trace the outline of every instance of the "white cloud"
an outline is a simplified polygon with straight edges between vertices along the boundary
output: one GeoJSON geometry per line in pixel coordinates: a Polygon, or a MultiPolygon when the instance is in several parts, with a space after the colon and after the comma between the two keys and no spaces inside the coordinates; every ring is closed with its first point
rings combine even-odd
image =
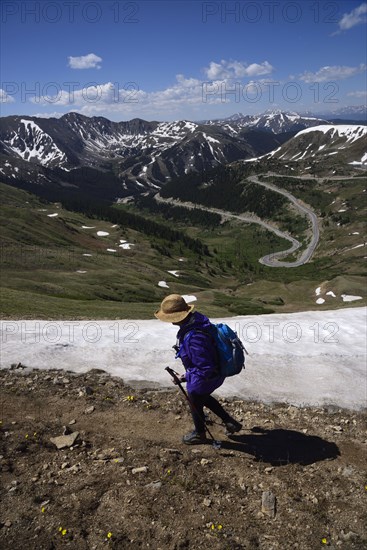
{"type": "Polygon", "coordinates": [[[186,78],[181,73],[176,76],[176,83],[165,89],[151,92],[147,92],[140,89],[137,83],[131,82],[120,88],[118,83],[109,82],[77,89],[60,89],[57,95],[46,97],[34,97],[31,102],[43,105],[82,107],[88,111],[102,109],[107,105],[114,110],[118,110],[122,112],[130,112],[139,105],[139,109],[145,107],[171,108],[187,104],[199,104],[203,101],[202,96],[203,92],[202,87],[202,81],[194,78],[186,78]]]}
{"type": "Polygon", "coordinates": [[[11,103],[15,102],[15,99],[11,96],[10,96],[2,89],[0,89],[0,103],[11,103]]]}
{"type": "Polygon", "coordinates": [[[358,67],[338,66],[326,66],[321,68],[315,73],[309,71],[305,71],[302,75],[300,75],[299,79],[307,83],[320,82],[332,81],[345,79],[353,76],[362,72],[366,71],[366,65],[361,63],[358,67]]]}
{"type": "Polygon", "coordinates": [[[66,113],[62,112],[55,112],[49,113],[45,112],[42,112],[38,113],[32,113],[32,115],[30,116],[41,118],[59,118],[61,117],[66,113]]]}
{"type": "Polygon", "coordinates": [[[120,91],[122,94],[126,90],[119,90],[114,83],[109,82],[107,83],[94,85],[79,89],[75,89],[72,87],[68,90],[60,89],[56,95],[52,96],[35,97],[30,101],[43,105],[82,105],[92,103],[111,104],[111,103],[120,101],[120,91]]]}
{"type": "Polygon", "coordinates": [[[102,61],[102,58],[98,56],[93,53],[91,53],[84,56],[76,57],[69,56],[68,61],[69,67],[73,69],[86,69],[95,68],[99,69],[102,67],[99,65],[102,61]]]}
{"type": "Polygon", "coordinates": [[[254,63],[249,65],[243,62],[237,61],[231,61],[221,60],[220,63],[210,62],[209,67],[205,68],[204,72],[210,80],[224,80],[238,78],[251,77],[270,74],[274,69],[268,61],[264,61],[262,64],[254,63]]]}
{"type": "Polygon", "coordinates": [[[358,98],[365,99],[367,98],[367,91],[365,90],[361,91],[348,92],[347,96],[354,97],[358,98]]]}
{"type": "Polygon", "coordinates": [[[273,67],[266,61],[261,64],[258,64],[254,63],[250,65],[247,67],[245,76],[247,76],[251,77],[264,75],[269,74],[273,71],[273,67]]]}
{"type": "Polygon", "coordinates": [[[366,23],[367,19],[366,20],[367,8],[367,3],[365,2],[350,12],[343,14],[342,18],[338,23],[340,30],[348,30],[357,25],[366,23]]]}

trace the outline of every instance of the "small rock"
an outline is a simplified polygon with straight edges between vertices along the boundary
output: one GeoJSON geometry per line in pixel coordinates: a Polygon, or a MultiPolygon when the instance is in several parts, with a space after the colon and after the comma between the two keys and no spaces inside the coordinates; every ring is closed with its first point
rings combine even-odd
{"type": "Polygon", "coordinates": [[[12,522],[10,520],[6,520],[4,523],[4,526],[8,528],[10,528],[12,526],[12,522]]]}
{"type": "Polygon", "coordinates": [[[274,518],[275,517],[276,509],[276,498],[274,494],[270,491],[264,491],[262,494],[262,499],[261,510],[262,512],[270,517],[274,518]]]}
{"type": "Polygon", "coordinates": [[[209,507],[211,506],[212,502],[210,498],[205,498],[203,502],[204,506],[209,507]]]}
{"type": "Polygon", "coordinates": [[[274,468],[272,467],[266,467],[268,468],[264,468],[266,469],[264,470],[267,474],[273,471],[274,468]]]}
{"type": "Polygon", "coordinates": [[[207,459],[203,458],[202,458],[200,462],[200,464],[204,466],[212,463],[212,460],[207,459]]]}
{"type": "Polygon", "coordinates": [[[343,468],[342,472],[341,472],[343,476],[348,478],[352,476],[355,472],[354,468],[351,466],[347,466],[343,468]]]}
{"type": "Polygon", "coordinates": [[[16,364],[11,364],[10,370],[23,369],[27,368],[26,366],[22,365],[22,363],[20,362],[16,364]]]}
{"type": "Polygon", "coordinates": [[[62,378],[62,383],[65,384],[69,384],[70,382],[70,380],[69,379],[65,377],[66,378],[62,378]]]}
{"type": "Polygon", "coordinates": [[[74,425],[76,423],[76,419],[72,419],[69,423],[69,425],[74,425]]]}
{"type": "Polygon", "coordinates": [[[65,462],[61,464],[61,469],[63,470],[69,467],[70,465],[70,463],[66,462],[65,462]]]}
{"type": "Polygon", "coordinates": [[[90,414],[94,412],[95,411],[95,407],[93,406],[89,406],[91,407],[87,407],[84,412],[86,414],[90,414]]]}
{"type": "Polygon", "coordinates": [[[154,481],[150,483],[146,485],[145,484],[145,488],[151,489],[154,490],[159,490],[162,486],[162,482],[160,481],[154,481]]]}
{"type": "Polygon", "coordinates": [[[341,538],[345,541],[349,541],[354,538],[358,537],[358,534],[352,531],[347,532],[349,533],[344,533],[344,531],[342,531],[341,534],[341,538]]]}
{"type": "Polygon", "coordinates": [[[133,468],[132,470],[132,474],[134,475],[140,473],[147,473],[148,469],[147,466],[143,466],[141,467],[133,468]]]}
{"type": "Polygon", "coordinates": [[[66,448],[71,447],[74,445],[77,440],[79,436],[79,432],[73,432],[72,434],[59,436],[54,438],[50,438],[50,441],[56,445],[57,449],[62,449],[66,448]]]}
{"type": "Polygon", "coordinates": [[[101,460],[105,461],[110,460],[114,458],[118,458],[118,452],[114,449],[116,448],[113,448],[109,449],[105,449],[98,453],[96,457],[98,459],[96,460],[101,460]]]}
{"type": "Polygon", "coordinates": [[[160,449],[159,454],[161,458],[167,455],[172,455],[172,456],[177,458],[182,455],[182,452],[180,450],[172,448],[163,448],[165,449],[160,449]]]}

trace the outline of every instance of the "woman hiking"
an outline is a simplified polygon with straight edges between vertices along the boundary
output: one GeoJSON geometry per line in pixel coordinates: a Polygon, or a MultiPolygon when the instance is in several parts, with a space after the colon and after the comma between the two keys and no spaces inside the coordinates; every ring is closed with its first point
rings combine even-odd
{"type": "Polygon", "coordinates": [[[193,312],[194,306],[187,304],[183,297],[178,294],[171,294],[162,301],[160,308],[154,314],[157,319],[177,325],[179,329],[177,334],[176,357],[181,359],[186,372],[179,378],[180,382],[187,382],[187,389],[194,426],[194,430],[183,436],[183,443],[190,445],[206,442],[204,406],[208,408],[222,420],[226,427],[226,435],[232,434],[241,430],[242,425],[229,415],[218,401],[211,394],[223,384],[225,378],[219,374],[217,363],[217,352],[210,334],[210,320],[204,315],[197,311],[193,312]]]}

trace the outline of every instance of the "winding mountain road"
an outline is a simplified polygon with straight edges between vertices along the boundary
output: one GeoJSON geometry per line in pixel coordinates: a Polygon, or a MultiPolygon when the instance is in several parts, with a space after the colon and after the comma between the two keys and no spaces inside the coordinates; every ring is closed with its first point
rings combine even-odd
{"type": "MultiPolygon", "coordinates": [[[[292,238],[292,240],[297,242],[299,246],[284,251],[278,252],[262,257],[259,261],[265,265],[276,267],[298,267],[308,262],[311,258],[317,246],[319,239],[319,229],[317,217],[313,210],[312,210],[302,202],[287,191],[272,184],[259,181],[258,176],[249,176],[247,179],[252,182],[267,188],[284,196],[295,205],[301,213],[307,215],[311,222],[312,234],[311,240],[299,258],[293,262],[282,262],[278,259],[288,255],[302,246],[300,242],[292,238]]],[[[290,237],[288,235],[283,238],[288,238],[290,241],[290,237]]]]}
{"type": "Polygon", "coordinates": [[[223,220],[230,219],[237,219],[246,223],[255,223],[265,228],[278,236],[291,242],[291,247],[283,251],[276,252],[266,255],[259,259],[259,262],[269,267],[288,267],[286,268],[298,267],[308,262],[311,258],[317,246],[319,239],[319,228],[316,214],[310,208],[305,205],[290,193],[271,184],[259,181],[258,176],[249,176],[247,180],[267,188],[284,196],[303,214],[307,215],[311,222],[312,230],[312,236],[310,241],[298,259],[292,262],[281,261],[281,259],[291,254],[302,247],[302,243],[287,233],[280,230],[273,225],[260,219],[254,214],[249,215],[241,214],[237,215],[230,212],[215,208],[208,207],[190,202],[184,202],[173,199],[164,199],[159,193],[155,195],[155,200],[166,203],[191,209],[196,208],[221,215],[223,220]]]}

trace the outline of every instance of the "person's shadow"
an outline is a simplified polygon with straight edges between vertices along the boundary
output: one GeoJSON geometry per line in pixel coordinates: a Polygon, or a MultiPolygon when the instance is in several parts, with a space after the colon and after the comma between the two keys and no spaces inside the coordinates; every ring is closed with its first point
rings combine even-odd
{"type": "Polygon", "coordinates": [[[222,449],[234,450],[243,452],[254,456],[256,460],[276,466],[291,464],[309,465],[316,462],[329,459],[334,459],[340,455],[339,448],[335,443],[327,441],[317,436],[307,435],[297,431],[282,429],[265,429],[258,427],[253,427],[250,435],[229,435],[230,441],[223,441],[221,445],[222,449]]]}

